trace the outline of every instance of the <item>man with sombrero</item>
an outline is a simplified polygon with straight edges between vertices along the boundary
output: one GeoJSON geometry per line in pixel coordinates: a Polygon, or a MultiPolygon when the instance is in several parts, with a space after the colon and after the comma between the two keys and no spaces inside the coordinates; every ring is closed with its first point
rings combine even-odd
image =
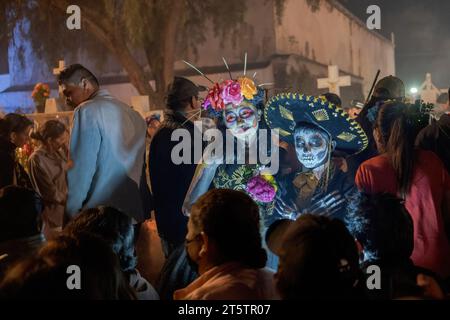
{"type": "Polygon", "coordinates": [[[349,155],[360,152],[367,147],[368,141],[366,134],[358,124],[350,118],[345,111],[324,99],[295,93],[282,93],[270,99],[265,108],[264,115],[267,123],[271,129],[278,130],[281,139],[295,147],[297,157],[302,166],[300,171],[292,173],[280,179],[279,183],[280,187],[276,209],[279,213],[291,218],[295,218],[299,214],[306,212],[311,213],[323,214],[339,218],[343,216],[347,201],[347,197],[354,189],[353,179],[335,165],[332,159],[333,150],[349,155]]]}

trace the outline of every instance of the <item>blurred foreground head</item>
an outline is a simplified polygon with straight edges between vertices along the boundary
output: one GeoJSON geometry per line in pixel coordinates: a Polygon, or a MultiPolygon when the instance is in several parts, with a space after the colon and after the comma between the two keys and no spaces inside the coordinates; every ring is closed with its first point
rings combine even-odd
{"type": "Polygon", "coordinates": [[[303,215],[295,221],[287,222],[280,222],[279,227],[285,231],[279,232],[275,229],[269,237],[269,246],[280,258],[279,268],[275,278],[278,290],[283,299],[353,299],[361,295],[357,291],[360,274],[357,246],[354,240],[342,222],[336,219],[332,220],[326,217],[311,215],[303,215]]]}
{"type": "Polygon", "coordinates": [[[40,250],[37,256],[30,258],[19,263],[8,272],[0,285],[0,297],[4,299],[64,300],[99,300],[134,299],[135,295],[125,279],[119,265],[119,260],[107,244],[96,235],[87,234],[80,234],[76,237],[62,236],[50,242],[40,250]]]}

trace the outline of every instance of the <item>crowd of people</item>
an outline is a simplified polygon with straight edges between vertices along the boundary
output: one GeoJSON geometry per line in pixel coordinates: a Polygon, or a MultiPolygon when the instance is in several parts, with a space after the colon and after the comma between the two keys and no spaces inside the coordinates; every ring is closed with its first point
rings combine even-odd
{"type": "Polygon", "coordinates": [[[154,116],[144,119],[138,113],[102,88],[94,74],[77,63],[63,70],[58,76],[58,83],[69,104],[75,106],[71,129],[56,119],[38,126],[21,114],[7,114],[0,119],[0,299],[234,300],[353,299],[446,299],[450,294],[450,121],[449,94],[441,95],[433,112],[419,101],[407,103],[403,81],[391,76],[379,81],[370,100],[364,105],[354,102],[345,112],[339,97],[333,94],[315,97],[293,92],[284,92],[271,96],[251,79],[245,76],[216,83],[210,89],[199,86],[185,78],[176,77],[169,87],[164,117],[154,116]],[[245,149],[243,160],[236,154],[226,161],[206,162],[208,143],[204,140],[199,153],[193,139],[181,165],[172,158],[178,143],[172,136],[181,128],[192,136],[201,135],[204,128],[195,125],[206,118],[223,134],[230,133],[245,149]],[[150,283],[137,268],[139,259],[149,259],[136,254],[136,244],[142,223],[152,217],[153,211],[165,260],[158,281],[150,283]],[[261,161],[250,162],[251,145],[265,146],[270,154],[276,147],[280,162],[278,172],[269,174],[261,161]],[[23,147],[30,138],[38,145],[24,167],[16,158],[16,149],[23,147]],[[278,132],[279,141],[274,141],[260,133],[262,129],[278,132]],[[67,279],[81,269],[80,278],[67,279]]]}

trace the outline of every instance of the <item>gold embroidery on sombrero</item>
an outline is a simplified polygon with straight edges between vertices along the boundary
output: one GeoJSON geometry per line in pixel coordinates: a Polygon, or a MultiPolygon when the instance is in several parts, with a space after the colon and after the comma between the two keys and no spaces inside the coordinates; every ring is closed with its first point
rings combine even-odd
{"type": "Polygon", "coordinates": [[[280,128],[276,128],[280,131],[279,132],[281,135],[286,137],[291,135],[292,134],[280,128]]]}
{"type": "Polygon", "coordinates": [[[357,136],[352,134],[348,132],[343,132],[336,137],[344,141],[349,142],[353,141],[357,136]]]}
{"type": "Polygon", "coordinates": [[[320,122],[324,121],[328,121],[329,120],[329,116],[325,109],[320,109],[318,110],[312,112],[312,113],[316,119],[316,120],[320,122]]]}
{"type": "Polygon", "coordinates": [[[282,106],[279,107],[280,115],[284,118],[288,120],[293,121],[294,121],[293,113],[286,108],[282,106]]]}
{"type": "Polygon", "coordinates": [[[337,143],[337,148],[347,152],[354,153],[360,152],[366,148],[368,144],[368,139],[363,129],[354,120],[349,118],[348,114],[341,108],[327,101],[322,97],[307,96],[300,93],[280,93],[270,99],[269,103],[267,103],[264,112],[264,116],[269,127],[273,129],[279,129],[281,138],[287,142],[293,143],[292,137],[297,123],[301,121],[311,121],[321,126],[335,138],[337,143]],[[291,115],[295,119],[291,120],[291,115]]]}

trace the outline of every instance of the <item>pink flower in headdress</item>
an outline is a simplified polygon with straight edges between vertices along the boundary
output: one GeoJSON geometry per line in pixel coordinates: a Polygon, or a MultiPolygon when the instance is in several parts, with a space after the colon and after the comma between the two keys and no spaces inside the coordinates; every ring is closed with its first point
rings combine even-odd
{"type": "Polygon", "coordinates": [[[249,180],[246,187],[246,191],[252,196],[254,200],[264,203],[269,203],[273,201],[276,195],[276,188],[271,182],[264,178],[264,176],[259,175],[254,177],[249,180]]]}
{"type": "Polygon", "coordinates": [[[227,80],[222,83],[222,97],[224,101],[225,104],[232,104],[236,106],[240,104],[243,100],[244,99],[241,92],[241,87],[239,83],[239,82],[231,80],[227,80]]]}
{"type": "Polygon", "coordinates": [[[222,91],[220,86],[217,82],[209,91],[207,95],[203,104],[203,108],[206,109],[210,107],[211,107],[216,111],[220,111],[224,109],[225,109],[225,105],[223,99],[221,95],[221,91],[222,91]]]}

